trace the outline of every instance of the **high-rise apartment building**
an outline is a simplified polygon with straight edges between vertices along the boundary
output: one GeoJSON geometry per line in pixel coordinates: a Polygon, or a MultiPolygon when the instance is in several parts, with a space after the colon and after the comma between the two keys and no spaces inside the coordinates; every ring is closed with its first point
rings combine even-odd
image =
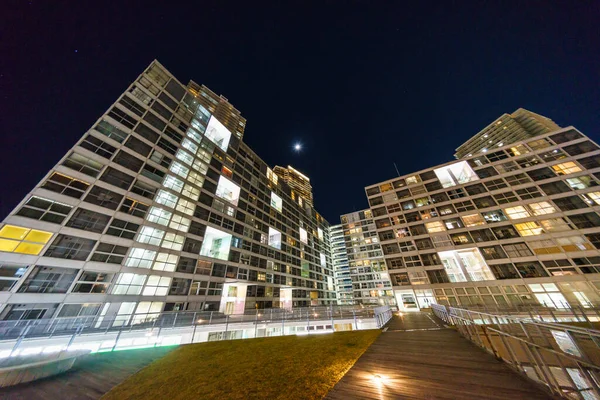
{"type": "Polygon", "coordinates": [[[343,230],[353,291],[353,300],[355,304],[372,305],[394,305],[395,301],[389,276],[383,255],[371,210],[367,209],[340,216],[343,230]]]}
{"type": "Polygon", "coordinates": [[[476,305],[517,307],[532,304],[554,307],[576,306],[585,307],[600,301],[600,147],[573,127],[568,127],[455,161],[392,179],[365,188],[400,310],[415,310],[427,307],[432,303],[467,306],[476,305]]]}
{"type": "Polygon", "coordinates": [[[335,284],[338,304],[343,305],[349,305],[354,304],[353,299],[353,293],[352,280],[350,274],[349,266],[343,227],[341,224],[330,226],[329,234],[331,246],[331,255],[334,273],[335,275],[335,284]]]}
{"type": "Polygon", "coordinates": [[[520,108],[511,114],[504,114],[456,149],[455,157],[459,159],[482,153],[491,152],[500,147],[560,129],[560,127],[550,119],[522,108],[520,108]]]}
{"type": "Polygon", "coordinates": [[[310,179],[305,175],[290,166],[287,167],[275,166],[273,170],[275,174],[286,182],[293,192],[292,196],[300,198],[299,202],[304,203],[310,207],[313,207],[313,198],[312,187],[310,183],[310,179]]]}
{"type": "Polygon", "coordinates": [[[127,321],[163,311],[182,310],[217,310],[228,313],[241,312],[245,309],[335,304],[334,274],[330,256],[329,225],[312,207],[298,201],[289,185],[276,177],[273,172],[242,140],[246,121],[226,99],[193,82],[183,85],[155,60],[47,174],[0,225],[0,319],[30,319],[90,316],[108,320],[127,321]]]}

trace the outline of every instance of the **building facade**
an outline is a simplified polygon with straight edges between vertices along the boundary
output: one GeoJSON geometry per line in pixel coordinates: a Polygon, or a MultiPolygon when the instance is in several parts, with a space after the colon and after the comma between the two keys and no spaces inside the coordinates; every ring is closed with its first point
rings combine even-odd
{"type": "Polygon", "coordinates": [[[343,215],[341,219],[348,261],[350,276],[352,283],[354,304],[371,305],[396,305],[389,276],[383,255],[371,210],[367,209],[343,215]]]}
{"type": "Polygon", "coordinates": [[[349,305],[354,304],[353,299],[353,290],[349,267],[345,240],[343,226],[340,224],[330,226],[330,230],[329,234],[331,246],[331,255],[335,278],[335,283],[338,305],[349,305]]]}
{"type": "Polygon", "coordinates": [[[302,204],[303,203],[310,207],[313,207],[313,196],[312,187],[310,183],[310,180],[307,176],[290,166],[287,167],[275,166],[273,170],[278,177],[284,180],[293,191],[293,197],[300,197],[298,201],[302,204]]]}
{"type": "Polygon", "coordinates": [[[483,129],[456,149],[455,157],[458,159],[490,151],[494,151],[497,148],[560,129],[560,127],[550,119],[522,108],[520,108],[510,114],[504,114],[495,121],[483,129]]]}
{"type": "Polygon", "coordinates": [[[127,89],[9,215],[0,226],[0,319],[30,319],[90,316],[122,323],[164,311],[207,310],[236,313],[246,309],[336,304],[334,275],[330,256],[329,225],[314,209],[293,196],[292,191],[242,140],[246,121],[226,99],[193,82],[183,85],[155,60],[127,89]]]}
{"type": "Polygon", "coordinates": [[[600,299],[600,147],[572,126],[497,149],[365,187],[400,310],[417,310],[433,303],[467,306],[478,305],[513,307],[532,304],[554,307],[588,307],[600,299]]]}

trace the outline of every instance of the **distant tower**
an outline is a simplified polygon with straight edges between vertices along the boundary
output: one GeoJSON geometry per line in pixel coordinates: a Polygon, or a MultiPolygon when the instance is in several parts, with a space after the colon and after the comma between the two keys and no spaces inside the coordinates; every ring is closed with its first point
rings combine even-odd
{"type": "Polygon", "coordinates": [[[504,114],[492,123],[458,147],[454,156],[458,159],[489,151],[495,148],[513,143],[560,129],[560,127],[550,119],[522,108],[520,108],[511,114],[504,114]]]}
{"type": "Polygon", "coordinates": [[[287,167],[275,166],[273,170],[275,174],[279,176],[283,180],[303,199],[305,203],[312,207],[313,205],[313,197],[312,188],[309,178],[290,166],[287,167]]]}

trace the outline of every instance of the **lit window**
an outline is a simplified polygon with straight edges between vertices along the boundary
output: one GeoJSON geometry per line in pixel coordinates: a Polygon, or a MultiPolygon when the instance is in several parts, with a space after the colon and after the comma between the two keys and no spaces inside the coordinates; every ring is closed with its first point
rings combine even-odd
{"type": "Polygon", "coordinates": [[[231,247],[232,235],[221,231],[211,227],[207,227],[202,244],[200,255],[223,260],[228,260],[230,248],[231,247]]]}
{"type": "Polygon", "coordinates": [[[143,226],[138,236],[137,241],[141,243],[146,243],[158,246],[164,236],[165,232],[161,230],[157,229],[151,227],[143,226]]]}
{"type": "Polygon", "coordinates": [[[195,205],[194,202],[183,199],[180,199],[176,207],[176,210],[185,214],[189,215],[193,215],[195,209],[195,205]]]}
{"type": "Polygon", "coordinates": [[[509,218],[513,220],[518,219],[525,218],[530,216],[529,212],[522,206],[514,206],[516,207],[512,207],[504,209],[504,211],[509,218]]]}
{"type": "Polygon", "coordinates": [[[6,225],[0,229],[0,251],[11,252],[35,255],[39,254],[44,246],[50,239],[54,233],[44,231],[31,229],[12,225],[6,225]]]}
{"type": "Polygon", "coordinates": [[[206,174],[206,173],[208,170],[208,165],[202,161],[198,159],[196,159],[193,164],[192,167],[192,168],[202,174],[206,174]]]}
{"type": "Polygon", "coordinates": [[[194,171],[191,171],[188,176],[187,180],[191,183],[192,183],[198,186],[202,186],[204,182],[204,176],[194,171]]]}
{"type": "Polygon", "coordinates": [[[184,242],[185,238],[183,235],[179,235],[174,233],[167,232],[161,245],[161,247],[163,247],[169,249],[180,251],[183,247],[184,242]]]}
{"type": "Polygon", "coordinates": [[[163,253],[159,253],[151,269],[163,271],[171,271],[169,272],[175,271],[176,267],[179,258],[176,254],[163,253]]]}
{"type": "Polygon", "coordinates": [[[126,260],[125,265],[129,267],[140,268],[150,268],[153,261],[156,255],[156,252],[150,250],[138,248],[133,248],[130,253],[130,254],[126,260]]]}
{"type": "Polygon", "coordinates": [[[462,217],[462,219],[466,227],[469,227],[481,225],[485,224],[484,220],[480,214],[475,214],[471,215],[467,215],[462,217]]]}
{"type": "Polygon", "coordinates": [[[169,226],[170,228],[185,232],[187,232],[191,223],[191,220],[182,216],[178,215],[174,215],[169,226]]]}
{"type": "Polygon", "coordinates": [[[177,196],[168,192],[164,190],[160,190],[157,195],[155,199],[155,202],[162,204],[170,208],[174,208],[177,202],[178,198],[177,196]]]}
{"type": "Polygon", "coordinates": [[[275,248],[280,249],[281,249],[281,240],[282,236],[280,232],[270,227],[269,228],[268,245],[275,248]]]}
{"type": "Polygon", "coordinates": [[[271,192],[271,206],[277,210],[277,211],[282,212],[282,198],[273,192],[271,192]]]}
{"type": "Polygon", "coordinates": [[[326,267],[326,256],[322,253],[320,253],[320,265],[324,267],[326,267]]]}
{"type": "Polygon", "coordinates": [[[181,177],[185,179],[188,175],[190,170],[182,164],[177,162],[173,162],[170,168],[170,171],[181,177]]]}
{"type": "Polygon", "coordinates": [[[162,311],[164,303],[162,302],[140,302],[136,309],[135,314],[132,321],[132,324],[148,322],[153,321],[157,318],[159,313],[162,311]]]}
{"type": "Polygon", "coordinates": [[[543,230],[541,226],[536,222],[527,222],[523,223],[515,224],[515,227],[522,236],[530,236],[539,235],[543,233],[543,230]]]}
{"type": "Polygon", "coordinates": [[[592,250],[595,248],[587,242],[583,237],[579,236],[573,236],[569,237],[556,238],[556,240],[562,247],[565,252],[581,251],[586,250],[592,250]]]}
{"type": "Polygon", "coordinates": [[[551,219],[539,221],[542,226],[546,231],[551,232],[557,232],[568,231],[572,229],[567,222],[562,218],[555,218],[551,219]]]}
{"type": "Polygon", "coordinates": [[[143,284],[146,278],[146,275],[141,275],[129,273],[121,273],[118,277],[116,283],[113,288],[113,294],[122,295],[139,295],[142,290],[143,284]]]}
{"type": "Polygon", "coordinates": [[[441,232],[446,230],[444,226],[443,222],[437,221],[435,222],[426,223],[425,226],[428,232],[430,233],[441,232]]]}
{"type": "Polygon", "coordinates": [[[181,180],[173,176],[169,175],[167,175],[164,180],[163,182],[163,186],[176,192],[179,193],[182,191],[184,184],[181,180]]]}
{"type": "Polygon", "coordinates": [[[589,192],[591,193],[586,193],[586,196],[598,205],[600,205],[600,192],[589,192]]]}
{"type": "Polygon", "coordinates": [[[323,234],[323,232],[321,228],[317,228],[317,235],[320,240],[323,240],[324,239],[323,234]]]}
{"type": "Polygon", "coordinates": [[[299,228],[300,236],[300,241],[306,244],[308,244],[308,237],[307,232],[305,229],[301,228],[299,228]]]}
{"type": "Polygon", "coordinates": [[[182,142],[182,147],[188,150],[194,154],[198,151],[198,146],[186,138],[182,142]]]}
{"type": "Polygon", "coordinates": [[[231,132],[219,121],[212,115],[205,130],[205,136],[214,143],[218,146],[224,151],[227,151],[231,135],[231,132]]]}
{"type": "MultiPolygon", "coordinates": [[[[406,183],[409,184],[413,184],[421,182],[421,180],[419,176],[415,175],[411,176],[406,178],[406,183]]],[[[390,184],[389,183],[390,189],[388,190],[391,190],[392,185],[390,184]]]]}
{"type": "Polygon", "coordinates": [[[477,180],[479,180],[479,178],[466,161],[461,161],[445,167],[435,169],[434,172],[444,188],[458,185],[477,180]]]}
{"type": "Polygon", "coordinates": [[[149,276],[145,286],[144,287],[142,295],[147,296],[166,296],[171,282],[171,278],[152,275],[149,276]]]}
{"type": "Polygon", "coordinates": [[[277,185],[278,181],[278,176],[275,174],[273,172],[270,168],[267,168],[267,178],[275,185],[277,185]]]}
{"type": "Polygon", "coordinates": [[[200,194],[200,189],[188,184],[186,184],[182,193],[182,195],[183,195],[195,201],[197,200],[200,194]]]}
{"type": "Polygon", "coordinates": [[[556,209],[548,202],[543,201],[545,202],[541,202],[528,204],[529,209],[530,208],[534,215],[539,216],[537,215],[542,215],[554,213],[556,212],[556,209]]]}
{"type": "Polygon", "coordinates": [[[552,169],[559,175],[564,175],[582,171],[580,170],[582,169],[573,162],[566,162],[564,163],[563,163],[552,166],[552,169]]]}
{"type": "Polygon", "coordinates": [[[157,207],[151,207],[149,212],[147,216],[147,220],[151,222],[166,226],[169,222],[172,216],[172,213],[157,207]]]}
{"type": "Polygon", "coordinates": [[[240,187],[233,183],[233,182],[222,176],[220,176],[218,185],[216,191],[216,196],[221,198],[233,204],[233,205],[237,205],[239,200],[240,192],[240,187]]]}
{"type": "Polygon", "coordinates": [[[193,156],[181,149],[180,149],[177,151],[176,158],[179,160],[183,162],[188,165],[192,165],[194,158],[193,156]]]}

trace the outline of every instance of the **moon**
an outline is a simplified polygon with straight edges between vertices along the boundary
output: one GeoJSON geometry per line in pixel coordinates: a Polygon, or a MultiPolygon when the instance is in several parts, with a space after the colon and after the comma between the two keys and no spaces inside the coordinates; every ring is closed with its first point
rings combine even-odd
{"type": "Polygon", "coordinates": [[[302,145],[300,143],[296,143],[295,145],[294,143],[294,149],[297,153],[298,152],[302,150],[302,145]]]}

